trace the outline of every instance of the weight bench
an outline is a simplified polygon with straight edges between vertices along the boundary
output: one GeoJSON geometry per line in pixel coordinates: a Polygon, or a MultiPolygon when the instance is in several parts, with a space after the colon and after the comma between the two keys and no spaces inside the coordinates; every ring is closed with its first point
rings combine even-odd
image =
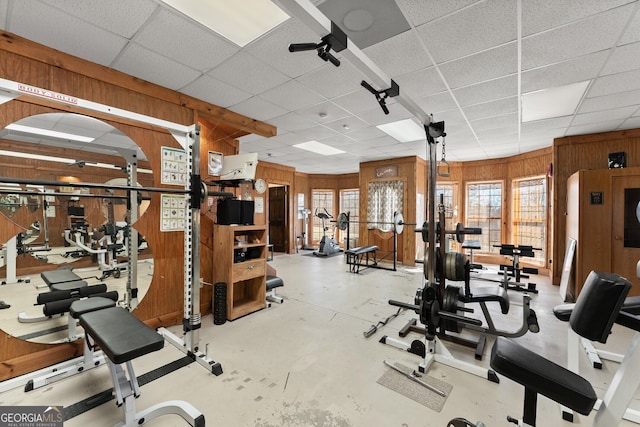
{"type": "Polygon", "coordinates": [[[149,420],[163,415],[172,414],[178,414],[193,427],[205,427],[205,416],[189,403],[184,401],[173,400],[157,404],[145,410],[136,413],[135,406],[135,400],[140,394],[139,385],[133,369],[132,360],[143,355],[162,349],[164,344],[164,338],[126,310],[118,307],[113,307],[80,315],[80,325],[86,330],[86,340],[91,342],[90,347],[99,346],[108,358],[108,363],[114,384],[114,390],[117,406],[123,406],[125,418],[124,422],[118,423],[115,427],[132,427],[140,425],[149,420]],[[122,368],[122,364],[126,365],[126,371],[122,368]]]}
{"type": "MultiPolygon", "coordinates": [[[[525,386],[525,391],[523,420],[524,425],[535,426],[536,418],[537,395],[542,394],[564,406],[584,415],[588,415],[592,410],[597,400],[596,393],[589,382],[577,374],[506,338],[498,337],[492,349],[490,365],[497,372],[525,386]]],[[[571,328],[579,335],[585,338],[605,343],[631,286],[630,282],[620,276],[611,273],[591,272],[587,279],[569,320],[571,328]]],[[[595,426],[610,426],[617,425],[621,417],[615,422],[610,407],[607,403],[605,409],[596,415],[595,426]],[[605,421],[599,424],[599,419],[605,421]]],[[[618,388],[615,377],[611,387],[618,388]]],[[[627,389],[628,400],[632,398],[633,392],[629,393],[627,389]]],[[[518,420],[508,417],[509,421],[518,423],[518,420]]],[[[605,396],[614,396],[615,392],[610,394],[608,390],[605,396]]],[[[632,381],[640,382],[637,378],[632,381]]]]}
{"type": "Polygon", "coordinates": [[[266,299],[269,303],[272,302],[283,303],[283,298],[276,294],[276,288],[284,286],[284,282],[283,282],[282,278],[272,275],[266,275],[266,293],[267,291],[266,299]]]}
{"type": "Polygon", "coordinates": [[[52,291],[61,290],[72,290],[87,286],[87,282],[81,279],[82,278],[68,268],[62,268],[62,269],[47,271],[41,273],[41,277],[52,291]]]}
{"type": "MultiPolygon", "coordinates": [[[[50,384],[57,381],[74,375],[104,364],[105,360],[104,355],[100,352],[94,352],[93,348],[89,346],[85,338],[83,356],[70,363],[65,363],[63,366],[52,368],[48,374],[37,376],[27,382],[25,386],[25,392],[27,392],[50,384]]],[[[75,339],[76,321],[82,314],[114,307],[118,298],[117,290],[103,294],[109,297],[95,296],[91,298],[74,300],[68,305],[70,336],[73,334],[75,339]]]]}
{"type": "MultiPolygon", "coordinates": [[[[581,346],[591,363],[594,369],[602,369],[603,366],[602,359],[613,361],[620,364],[623,361],[624,355],[596,348],[589,339],[579,337],[569,328],[567,344],[568,352],[568,361],[567,366],[572,372],[579,373],[579,367],[578,350],[581,346]]],[[[621,311],[635,315],[640,314],[640,296],[634,296],[625,298],[621,311]]],[[[556,318],[562,321],[569,321],[572,312],[576,303],[568,303],[554,307],[553,311],[556,318]]],[[[636,423],[640,423],[640,411],[631,409],[627,409],[623,418],[632,421],[636,423]]],[[[562,419],[572,422],[574,417],[572,411],[567,408],[562,408],[562,419]]],[[[600,399],[595,406],[596,410],[601,403],[600,399]]]]}
{"type": "Polygon", "coordinates": [[[349,266],[349,271],[352,273],[360,273],[360,267],[368,268],[377,265],[376,251],[379,249],[377,245],[370,245],[368,246],[357,247],[345,251],[346,261],[349,266]],[[372,264],[369,263],[370,259],[372,260],[372,264]]]}
{"type": "Polygon", "coordinates": [[[474,255],[473,250],[481,250],[481,245],[479,240],[469,240],[465,239],[465,240],[462,244],[462,249],[469,249],[470,253],[469,254],[469,258],[470,268],[474,269],[475,268],[480,269],[483,267],[479,264],[474,264],[474,255]]]}

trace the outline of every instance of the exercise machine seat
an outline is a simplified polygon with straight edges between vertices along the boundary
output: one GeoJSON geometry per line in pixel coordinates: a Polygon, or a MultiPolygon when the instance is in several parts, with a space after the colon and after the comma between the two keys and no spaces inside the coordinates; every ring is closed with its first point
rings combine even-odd
{"type": "MultiPolygon", "coordinates": [[[[565,304],[561,304],[554,307],[553,311],[556,318],[562,321],[569,321],[572,312],[575,305],[575,303],[569,303],[565,304]]],[[[640,296],[633,296],[625,299],[621,309],[623,311],[635,315],[640,315],[640,296]]]]}
{"type": "Polygon", "coordinates": [[[73,281],[64,282],[58,283],[53,283],[49,286],[52,291],[73,291],[87,286],[89,284],[84,280],[75,280],[73,281]]]}
{"type": "Polygon", "coordinates": [[[117,307],[113,307],[87,313],[80,316],[80,324],[113,363],[121,364],[146,354],[163,348],[164,340],[162,336],[124,309],[117,307]]]}
{"type": "Polygon", "coordinates": [[[116,302],[113,299],[105,297],[99,296],[81,300],[74,301],[69,308],[69,313],[74,319],[78,319],[82,315],[87,313],[112,307],[114,307],[116,302]]]}
{"type": "Polygon", "coordinates": [[[276,288],[284,286],[284,282],[283,282],[282,278],[276,276],[268,275],[266,277],[266,290],[267,292],[272,290],[276,288]]]}
{"type": "MultiPolygon", "coordinates": [[[[596,402],[597,398],[592,386],[584,379],[571,371],[560,366],[509,339],[498,337],[492,349],[490,365],[497,372],[525,386],[524,416],[523,420],[525,424],[535,426],[537,394],[542,394],[584,415],[589,414],[596,402]]],[[[588,276],[569,318],[570,327],[580,336],[589,340],[605,343],[616,319],[632,285],[628,280],[616,274],[592,271],[588,276]]]]}
{"type": "Polygon", "coordinates": [[[525,384],[527,388],[534,392],[545,396],[584,415],[589,414],[597,399],[597,395],[589,382],[578,375],[509,339],[502,337],[497,337],[491,353],[491,367],[501,374],[521,384],[525,384]]]}
{"type": "Polygon", "coordinates": [[[370,246],[365,246],[353,248],[346,251],[345,252],[346,254],[351,255],[361,255],[363,254],[377,251],[379,249],[377,245],[368,245],[370,246]]]}
{"type": "Polygon", "coordinates": [[[464,290],[461,286],[459,293],[459,301],[466,303],[481,302],[499,302],[503,314],[508,314],[510,306],[510,301],[506,290],[502,287],[497,287],[484,287],[474,288],[474,292],[470,295],[466,295],[464,290]]]}
{"type": "Polygon", "coordinates": [[[62,268],[56,270],[46,271],[41,273],[41,277],[48,286],[59,283],[70,282],[80,280],[82,278],[68,268],[62,268]]]}

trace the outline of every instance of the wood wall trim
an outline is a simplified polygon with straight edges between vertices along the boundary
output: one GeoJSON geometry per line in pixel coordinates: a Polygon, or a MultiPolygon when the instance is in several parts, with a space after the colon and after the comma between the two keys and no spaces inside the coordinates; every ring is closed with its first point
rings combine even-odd
{"type": "Polygon", "coordinates": [[[218,121],[237,129],[267,137],[276,136],[276,127],[242,115],[161,86],[134,77],[113,69],[94,63],[85,60],[45,46],[8,32],[1,32],[0,37],[0,49],[9,52],[87,77],[120,87],[150,97],[194,110],[211,117],[218,121]]]}

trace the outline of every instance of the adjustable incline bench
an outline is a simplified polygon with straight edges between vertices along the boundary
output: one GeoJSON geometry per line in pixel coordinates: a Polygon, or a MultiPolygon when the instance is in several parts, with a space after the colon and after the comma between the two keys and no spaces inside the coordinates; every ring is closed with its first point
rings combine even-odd
{"type": "Polygon", "coordinates": [[[92,341],[92,346],[99,346],[108,358],[108,362],[114,384],[114,392],[118,406],[123,406],[125,418],[124,422],[116,424],[116,427],[132,427],[140,425],[149,420],[163,415],[172,414],[178,414],[193,427],[205,427],[205,416],[190,404],[184,401],[173,400],[157,404],[145,410],[136,413],[135,406],[135,398],[140,395],[139,385],[133,369],[132,360],[136,358],[163,348],[164,340],[162,336],[124,309],[117,307],[112,307],[80,315],[80,324],[85,330],[88,341],[92,341]],[[127,372],[122,368],[122,364],[126,364],[127,372]]]}

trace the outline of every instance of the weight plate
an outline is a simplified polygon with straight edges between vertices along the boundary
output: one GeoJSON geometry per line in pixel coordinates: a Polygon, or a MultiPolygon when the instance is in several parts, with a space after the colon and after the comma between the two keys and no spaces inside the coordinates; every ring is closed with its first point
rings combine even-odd
{"type": "Polygon", "coordinates": [[[349,225],[349,219],[347,215],[343,212],[344,213],[340,213],[337,219],[337,227],[341,230],[346,230],[348,225],[349,225]]]}

